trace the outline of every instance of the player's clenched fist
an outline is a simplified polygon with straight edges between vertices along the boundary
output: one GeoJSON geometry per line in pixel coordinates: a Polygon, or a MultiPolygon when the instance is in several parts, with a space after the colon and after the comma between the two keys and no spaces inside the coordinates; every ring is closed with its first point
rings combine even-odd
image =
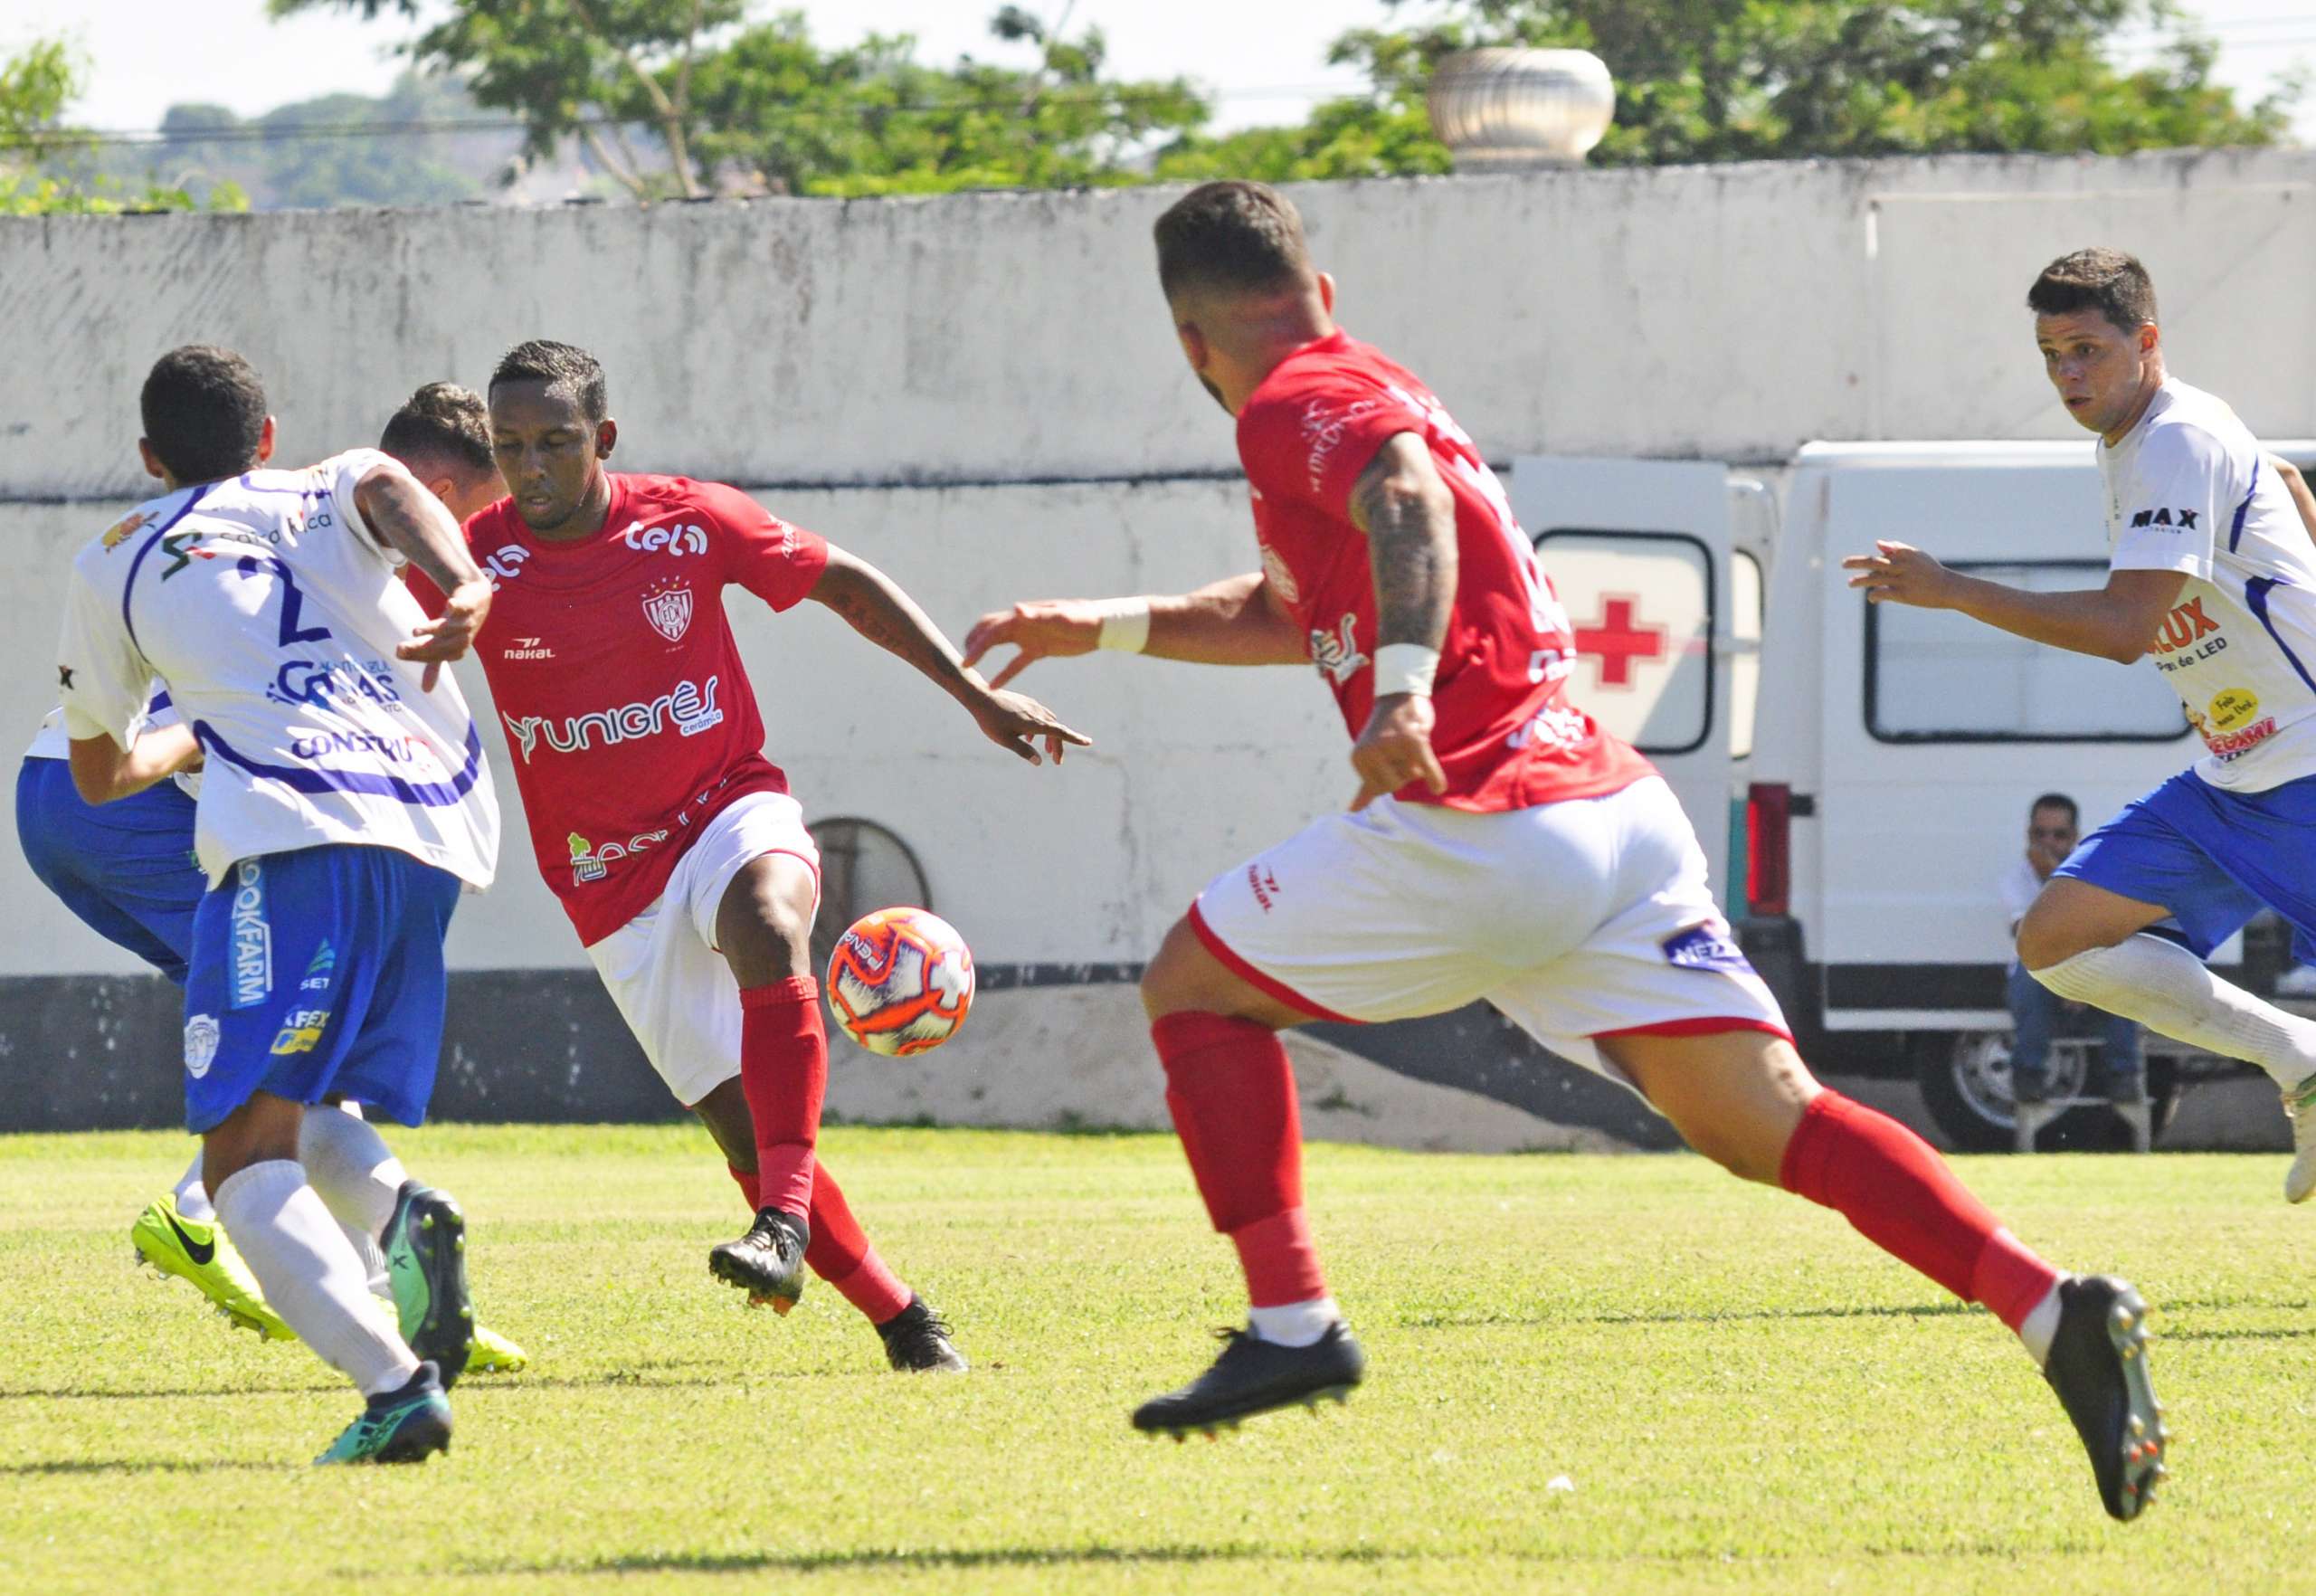
{"type": "Polygon", "coordinates": [[[1435,713],[1429,697],[1410,694],[1393,694],[1377,699],[1363,731],[1353,747],[1351,759],[1362,784],[1351,807],[1359,811],[1376,799],[1420,780],[1434,796],[1446,793],[1448,783],[1430,744],[1435,713]]]}
{"type": "Polygon", "coordinates": [[[1929,553],[1894,540],[1877,540],[1875,555],[1846,556],[1841,562],[1843,568],[1856,573],[1846,585],[1865,590],[1869,602],[1894,602],[1927,608],[1948,608],[1951,573],[1929,553]]]}
{"type": "Polygon", "coordinates": [[[1103,622],[1103,612],[1094,601],[1081,600],[1029,601],[983,615],[971,629],[965,641],[963,664],[971,669],[992,649],[1003,644],[1013,644],[1020,651],[992,679],[992,687],[1001,688],[1037,660],[1049,656],[1063,657],[1089,653],[1098,646],[1103,622]]]}

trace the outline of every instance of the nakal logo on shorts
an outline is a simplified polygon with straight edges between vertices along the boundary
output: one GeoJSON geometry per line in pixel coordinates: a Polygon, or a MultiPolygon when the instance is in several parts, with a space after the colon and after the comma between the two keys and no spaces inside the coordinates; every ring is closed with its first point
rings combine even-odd
{"type": "Polygon", "coordinates": [[[185,1027],[185,1067],[189,1076],[197,1080],[205,1076],[217,1053],[221,1034],[219,1023],[214,1015],[198,1014],[189,1017],[185,1027]]]}
{"type": "Polygon", "coordinates": [[[271,929],[266,917],[261,863],[252,859],[237,864],[230,925],[232,1007],[238,1010],[255,1006],[270,996],[272,986],[271,929]]]}

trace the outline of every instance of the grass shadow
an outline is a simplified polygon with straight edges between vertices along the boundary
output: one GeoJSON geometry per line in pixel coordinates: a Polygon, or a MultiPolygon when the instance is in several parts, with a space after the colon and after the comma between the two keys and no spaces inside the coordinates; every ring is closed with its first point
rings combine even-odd
{"type": "Polygon", "coordinates": [[[17,1477],[161,1474],[166,1473],[198,1474],[216,1470],[237,1470],[270,1473],[302,1472],[310,1465],[235,1459],[232,1460],[92,1458],[0,1464],[0,1476],[17,1477]]]}
{"type": "Polygon", "coordinates": [[[1432,1329],[1557,1326],[1573,1325],[1677,1325],[1906,1317],[1927,1318],[1965,1316],[1980,1311],[1970,1305],[1959,1303],[1889,1306],[1856,1306],[1783,1309],[1745,1310],[1614,1311],[1589,1314],[1540,1313],[1523,1315],[1488,1313],[1469,1316],[1420,1315],[1391,1321],[1400,1329],[1432,1329]]]}
{"type": "Polygon", "coordinates": [[[661,1572],[715,1573],[764,1572],[810,1573],[862,1570],[947,1569],[952,1570],[1154,1564],[1186,1564],[1262,1561],[1369,1564],[1411,1561],[1410,1553],[1371,1548],[1341,1548],[1324,1552],[1225,1543],[1218,1545],[1090,1546],[1087,1547],[1009,1546],[972,1549],[868,1549],[812,1553],[642,1553],[572,1563],[477,1562],[462,1563],[449,1571],[460,1577],[504,1578],[521,1576],[628,1575],[661,1572]]]}

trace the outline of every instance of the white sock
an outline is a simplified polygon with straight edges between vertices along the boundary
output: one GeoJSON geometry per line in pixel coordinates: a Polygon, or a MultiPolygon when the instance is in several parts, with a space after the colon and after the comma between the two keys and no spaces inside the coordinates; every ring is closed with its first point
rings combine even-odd
{"type": "Polygon", "coordinates": [[[179,1215],[189,1221],[207,1222],[216,1218],[203,1181],[203,1156],[198,1147],[192,1161],[174,1189],[175,1202],[179,1215]]]}
{"type": "Polygon", "coordinates": [[[318,1354],[349,1376],[366,1396],[395,1389],[413,1373],[419,1361],[394,1328],[371,1308],[360,1261],[299,1163],[273,1159],[247,1166],[224,1182],[213,1194],[216,1209],[274,1310],[318,1354]]]}
{"type": "MultiPolygon", "coordinates": [[[[2026,1351],[2039,1369],[2045,1365],[2060,1320],[2061,1297],[2058,1281],[2055,1283],[2018,1327],[2017,1333],[2026,1351]]],[[[2068,1277],[2061,1276],[2061,1283],[2068,1277]]]]}
{"type": "Polygon", "coordinates": [[[1299,1303],[1250,1309],[1251,1328],[1258,1338],[1286,1346],[1301,1347],[1315,1344],[1331,1326],[1342,1321],[1343,1316],[1335,1300],[1331,1296],[1299,1303]]]}
{"type": "Polygon", "coordinates": [[[373,1127],[358,1116],[333,1107],[309,1107],[303,1116],[298,1144],[299,1161],[305,1168],[308,1181],[348,1230],[365,1231],[373,1239],[380,1238],[393,1215],[401,1186],[409,1179],[407,1171],[373,1127]]]}
{"type": "Polygon", "coordinates": [[[2214,1054],[2256,1063],[2286,1092],[2316,1072],[2316,1023],[2285,1012],[2219,978],[2188,950],[2162,938],[2135,934],[2112,947],[2089,950],[2032,974],[2053,993],[2141,1022],[2164,1034],[2214,1054]]]}

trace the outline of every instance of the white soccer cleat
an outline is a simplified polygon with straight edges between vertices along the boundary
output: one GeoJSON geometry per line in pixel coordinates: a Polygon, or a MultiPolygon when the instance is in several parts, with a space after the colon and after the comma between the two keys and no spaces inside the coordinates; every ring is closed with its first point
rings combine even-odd
{"type": "Polygon", "coordinates": [[[2300,1204],[2316,1192],[2316,1073],[2312,1073],[2298,1086],[2283,1092],[2283,1108],[2293,1127],[2294,1156],[2285,1176],[2284,1192],[2287,1202],[2300,1204]]]}

